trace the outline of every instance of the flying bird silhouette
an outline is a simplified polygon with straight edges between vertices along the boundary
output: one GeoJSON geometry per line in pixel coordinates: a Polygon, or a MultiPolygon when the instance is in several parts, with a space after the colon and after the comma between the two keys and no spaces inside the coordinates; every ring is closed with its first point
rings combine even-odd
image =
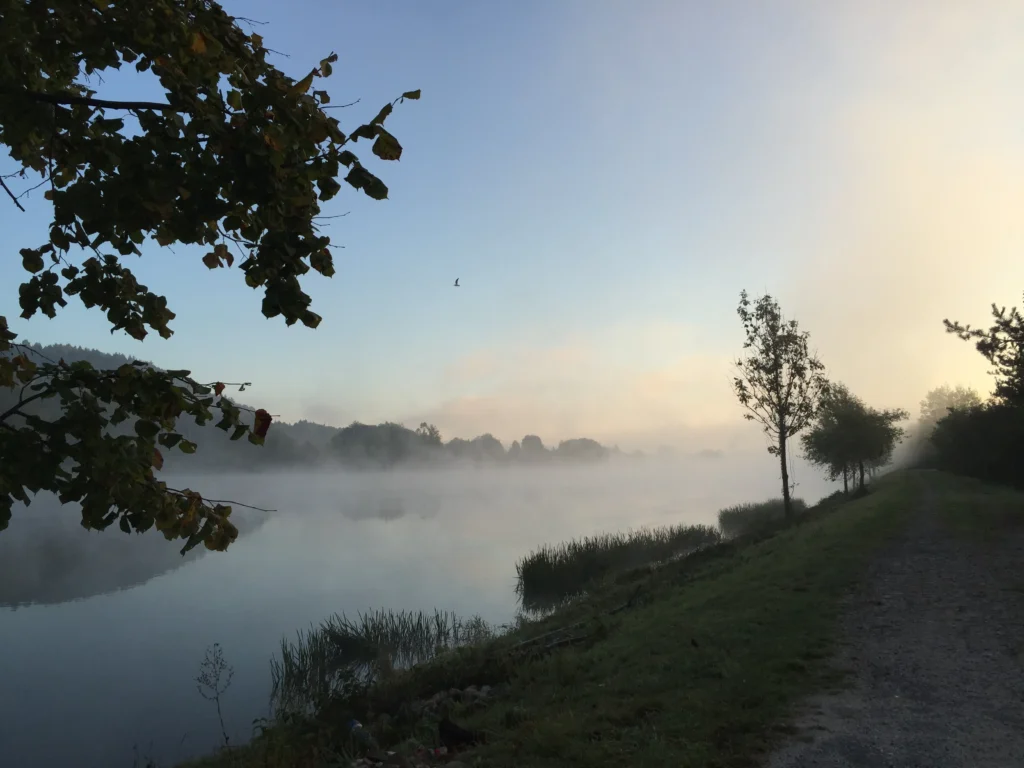
{"type": "Polygon", "coordinates": [[[454,287],[460,287],[459,280],[459,278],[458,278],[455,280],[454,287]]]}

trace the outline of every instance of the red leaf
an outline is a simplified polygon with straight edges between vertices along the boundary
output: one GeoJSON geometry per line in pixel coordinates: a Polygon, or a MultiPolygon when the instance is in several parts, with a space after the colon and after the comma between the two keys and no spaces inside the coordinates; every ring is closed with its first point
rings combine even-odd
{"type": "Polygon", "coordinates": [[[225,388],[225,383],[217,382],[214,387],[214,391],[217,396],[221,395],[225,388]]]}
{"type": "Polygon", "coordinates": [[[152,462],[152,466],[158,470],[160,470],[163,468],[164,460],[162,454],[158,449],[154,449],[153,457],[152,462]]]}
{"type": "Polygon", "coordinates": [[[272,420],[271,416],[265,409],[258,409],[255,414],[255,421],[253,429],[253,433],[260,438],[264,438],[266,435],[272,420]]]}

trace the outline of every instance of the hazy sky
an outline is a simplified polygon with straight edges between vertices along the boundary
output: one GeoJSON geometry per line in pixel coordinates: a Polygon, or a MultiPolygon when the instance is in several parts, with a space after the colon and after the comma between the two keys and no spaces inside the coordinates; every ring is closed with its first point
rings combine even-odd
{"type": "MultiPolygon", "coordinates": [[[[165,366],[190,367],[201,380],[252,380],[250,400],[290,420],[436,422],[449,437],[490,431],[505,441],[535,431],[550,441],[583,434],[633,445],[663,441],[724,447],[747,434],[730,389],[729,365],[742,343],[735,307],[739,289],[771,292],[807,331],[833,376],[876,405],[915,407],[928,388],[946,382],[989,387],[984,362],[970,347],[943,333],[943,316],[984,323],[990,302],[1018,304],[1024,284],[1024,2],[998,1],[723,2],[571,0],[376,2],[232,0],[227,9],[268,23],[259,30],[285,70],[299,78],[331,50],[341,57],[327,88],[336,102],[362,100],[338,115],[353,128],[402,91],[421,87],[423,100],[398,106],[388,125],[406,147],[402,162],[374,165],[391,188],[391,200],[377,204],[352,191],[331,202],[327,213],[352,212],[327,230],[339,245],[337,275],[329,281],[311,273],[305,284],[324,323],[314,332],[260,316],[261,294],[246,288],[238,270],[207,271],[197,250],[151,248],[133,266],[143,282],[165,292],[178,315],[173,339],[139,342],[109,333],[103,315],[71,306],[54,320],[16,321],[14,329],[32,341],[71,343],[137,355],[165,366]]],[[[17,317],[17,285],[23,277],[16,248],[43,242],[49,207],[39,191],[26,200],[27,215],[0,201],[7,257],[0,265],[0,314],[17,317]]],[[[145,79],[110,77],[100,96],[147,95],[145,79]]]]}

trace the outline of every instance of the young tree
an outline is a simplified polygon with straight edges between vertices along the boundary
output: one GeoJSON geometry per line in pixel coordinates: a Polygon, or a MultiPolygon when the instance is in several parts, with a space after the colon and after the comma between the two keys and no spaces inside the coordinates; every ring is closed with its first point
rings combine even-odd
{"type": "Polygon", "coordinates": [[[860,485],[863,489],[865,482],[865,469],[875,470],[885,466],[891,461],[895,446],[905,435],[905,430],[898,424],[909,418],[909,412],[902,409],[879,410],[870,408],[867,411],[867,418],[863,426],[858,464],[860,479],[860,485]]]}
{"type": "MultiPolygon", "coordinates": [[[[384,124],[398,100],[419,98],[419,91],[408,92],[347,135],[328,110],[336,107],[315,81],[330,76],[338,56],[330,54],[296,81],[269,63],[263,40],[212,0],[55,0],[5,3],[0,26],[0,140],[19,169],[0,175],[0,190],[23,212],[30,192],[40,185],[52,215],[47,241],[19,251],[29,277],[19,288],[20,317],[55,316],[71,296],[105,313],[112,329],[142,341],[151,330],[168,339],[174,315],[163,296],[138,281],[122,258],[177,244],[199,246],[198,256],[209,269],[233,268],[235,251],[246,286],[263,292],[262,314],[315,328],[321,322],[299,280],[312,269],[328,278],[334,274],[330,239],[317,227],[322,204],[340,192],[339,174],[346,167],[345,183],[378,201],[387,198],[388,189],[351,150],[357,139],[372,141],[371,152],[382,160],[398,160],[403,149],[384,124]],[[101,72],[127,67],[150,74],[157,95],[153,101],[107,99],[95,90],[101,72]]],[[[168,539],[185,538],[184,551],[202,542],[211,549],[225,549],[237,535],[227,504],[168,486],[154,475],[163,465],[162,449],[197,450],[175,427],[180,418],[206,423],[219,411],[218,428],[260,445],[270,424],[270,414],[258,409],[250,426],[224,393],[224,383],[201,384],[186,371],[161,371],[141,363],[100,371],[87,364],[39,359],[17,341],[6,317],[0,317],[0,387],[21,387],[15,404],[0,412],[0,530],[7,525],[15,499],[27,504],[31,494],[44,490],[81,505],[83,526],[103,530],[116,521],[125,532],[159,528],[168,539]],[[31,404],[43,400],[59,404],[59,418],[45,419],[31,404]],[[134,420],[134,435],[114,435],[107,427],[134,420]]]]}
{"type": "Polygon", "coordinates": [[[734,379],[734,388],[741,404],[746,410],[744,418],[759,422],[772,443],[767,450],[779,457],[784,503],[787,518],[792,515],[786,447],[787,441],[812,423],[821,394],[827,387],[823,366],[808,349],[808,333],[799,331],[796,320],[784,320],[777,302],[768,294],[751,303],[746,291],[741,291],[738,311],[744,329],[746,357],[736,361],[737,375],[734,379]]]}
{"type": "Polygon", "coordinates": [[[990,363],[995,368],[992,372],[997,381],[994,393],[995,399],[999,402],[1014,406],[1024,406],[1024,317],[1016,307],[1009,309],[992,304],[991,309],[994,321],[988,330],[974,329],[970,326],[947,320],[943,321],[947,331],[955,334],[964,340],[974,341],[976,348],[990,363]]]}
{"type": "Polygon", "coordinates": [[[856,432],[854,428],[864,417],[866,410],[862,402],[850,393],[845,385],[832,383],[821,393],[816,422],[811,429],[800,437],[806,460],[825,469],[830,480],[843,478],[844,492],[849,492],[849,481],[857,462],[856,432]]]}

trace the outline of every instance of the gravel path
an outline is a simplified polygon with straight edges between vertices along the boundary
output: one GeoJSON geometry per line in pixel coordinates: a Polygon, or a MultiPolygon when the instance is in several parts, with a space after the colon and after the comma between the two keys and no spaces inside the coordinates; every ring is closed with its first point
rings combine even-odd
{"type": "Polygon", "coordinates": [[[955,538],[935,519],[930,501],[924,497],[907,531],[874,563],[862,589],[850,599],[843,626],[845,641],[836,662],[853,673],[853,686],[847,690],[810,699],[806,714],[797,720],[798,736],[768,759],[767,768],[835,768],[853,766],[916,768],[1024,768],[1024,669],[1024,536],[1012,534],[989,546],[955,538]]]}

